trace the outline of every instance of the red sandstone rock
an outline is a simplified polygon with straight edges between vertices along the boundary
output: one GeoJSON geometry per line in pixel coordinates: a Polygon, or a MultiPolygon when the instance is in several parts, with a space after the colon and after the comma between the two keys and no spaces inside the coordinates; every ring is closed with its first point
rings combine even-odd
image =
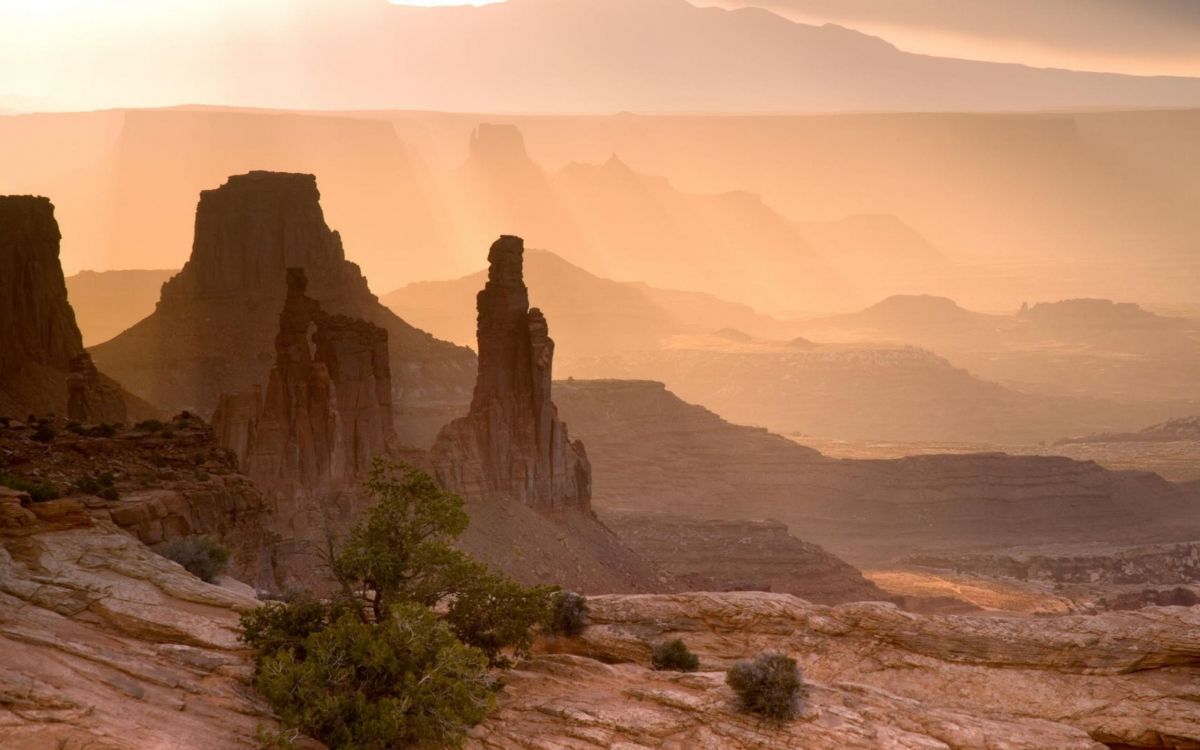
{"type": "Polygon", "coordinates": [[[310,282],[307,293],[329,313],[365,319],[388,331],[393,371],[392,401],[404,442],[423,447],[430,445],[438,429],[467,402],[474,357],[470,350],[442,342],[402,321],[377,301],[357,265],[347,260],[340,236],[326,224],[314,175],[255,172],[231,177],[219,188],[202,192],[198,206],[192,255],[182,271],[165,284],[155,313],[94,351],[97,363],[143,397],[172,411],[187,409],[208,415],[216,408],[222,394],[244,392],[263,383],[273,362],[279,312],[289,295],[284,276],[288,268],[303,268],[310,282]]]}
{"type": "Polygon", "coordinates": [[[126,395],[115,382],[99,373],[82,347],[82,339],[71,308],[59,259],[60,233],[49,198],[31,196],[0,196],[0,322],[0,363],[0,412],[23,416],[29,412],[67,414],[73,419],[86,422],[123,422],[127,417],[126,395]]]}
{"type": "Polygon", "coordinates": [[[489,280],[477,298],[479,371],[469,414],[445,427],[435,443],[432,460],[439,480],[449,489],[473,497],[515,499],[540,510],[570,508],[590,512],[591,469],[581,442],[572,443],[551,399],[553,345],[543,313],[529,307],[528,291],[522,278],[523,240],[506,235],[494,243],[489,253],[489,280]]]}

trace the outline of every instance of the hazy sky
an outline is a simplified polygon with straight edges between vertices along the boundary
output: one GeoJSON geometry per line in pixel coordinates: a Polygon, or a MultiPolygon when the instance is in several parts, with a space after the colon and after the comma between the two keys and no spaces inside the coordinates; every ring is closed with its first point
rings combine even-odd
{"type": "Polygon", "coordinates": [[[972,59],[1020,63],[1037,66],[1149,75],[1200,76],[1200,0],[693,0],[697,4],[731,8],[760,6],[803,23],[835,23],[885,38],[907,51],[972,59]]]}
{"type": "MultiPolygon", "coordinates": [[[[69,109],[202,103],[302,107],[323,99],[315,92],[329,89],[339,60],[353,57],[385,83],[389,80],[386,58],[397,45],[394,8],[385,0],[0,0],[0,109],[69,109]],[[288,81],[287,86],[262,86],[262,81],[288,81]]],[[[884,37],[907,51],[1034,64],[1146,74],[1172,73],[1200,76],[1200,0],[693,0],[698,4],[765,7],[796,20],[820,23],[835,22],[884,37]]],[[[408,0],[396,4],[443,5],[452,0],[408,0]]],[[[423,102],[387,101],[388,107],[418,106],[423,102]]]]}

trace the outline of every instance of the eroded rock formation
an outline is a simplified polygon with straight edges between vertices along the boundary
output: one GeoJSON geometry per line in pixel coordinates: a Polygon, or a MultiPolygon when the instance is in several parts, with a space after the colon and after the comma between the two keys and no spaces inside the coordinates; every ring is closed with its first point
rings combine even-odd
{"type": "Polygon", "coordinates": [[[211,414],[222,394],[245,392],[262,383],[274,360],[278,315],[287,298],[286,268],[304,269],[310,281],[308,293],[329,314],[365,319],[388,331],[393,374],[392,401],[403,442],[422,447],[430,445],[439,428],[460,411],[468,400],[475,361],[470,350],[442,342],[402,321],[378,302],[356,264],[347,261],[340,236],[326,225],[315,176],[303,174],[255,172],[231,177],[222,187],[202,192],[198,206],[192,256],[181,272],[165,284],[155,313],[111,341],[93,349],[98,364],[142,396],[173,411],[184,409],[211,414]]]}
{"type": "Polygon", "coordinates": [[[397,448],[392,412],[387,331],[367,321],[325,313],[318,302],[305,294],[309,283],[303,269],[293,268],[287,271],[288,296],[279,320],[275,367],[271,370],[260,415],[234,397],[221,400],[229,414],[217,414],[217,432],[242,440],[237,424],[244,418],[254,421],[253,438],[246,432],[247,453],[242,457],[247,473],[264,487],[284,497],[316,497],[348,487],[364,475],[375,457],[388,455],[397,448]]]}
{"type": "Polygon", "coordinates": [[[30,196],[0,196],[0,322],[0,412],[22,417],[31,412],[65,415],[82,422],[124,422],[127,416],[126,396],[115,382],[99,373],[85,350],[68,297],[59,257],[60,231],[49,198],[30,196]]]}
{"type": "Polygon", "coordinates": [[[570,442],[566,425],[558,417],[551,393],[554,347],[544,315],[538,309],[529,307],[528,291],[523,280],[523,240],[504,235],[490,247],[488,282],[477,298],[479,363],[477,380],[468,416],[452,422],[440,433],[432,455],[438,479],[450,489],[472,497],[515,499],[540,510],[572,509],[590,511],[591,469],[581,441],[570,442]]]}

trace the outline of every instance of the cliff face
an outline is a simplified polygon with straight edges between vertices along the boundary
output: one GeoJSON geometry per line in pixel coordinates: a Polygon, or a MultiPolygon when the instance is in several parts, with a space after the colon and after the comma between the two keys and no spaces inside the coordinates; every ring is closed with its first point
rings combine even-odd
{"type": "Polygon", "coordinates": [[[259,485],[286,496],[314,496],[348,487],[369,468],[373,458],[394,452],[396,439],[393,423],[387,331],[366,321],[324,313],[319,303],[306,295],[307,279],[303,269],[292,268],[287,273],[288,297],[279,319],[275,367],[271,370],[262,408],[239,411],[236,397],[221,400],[226,409],[216,420],[218,434],[233,436],[232,449],[244,444],[243,465],[259,485]],[[253,420],[245,429],[237,427],[241,419],[253,420]]]}
{"type": "MultiPolygon", "coordinates": [[[[223,395],[213,419],[214,429],[223,446],[235,452],[244,471],[267,493],[275,506],[271,528],[283,538],[299,544],[323,541],[329,533],[338,531],[358,511],[357,486],[376,457],[396,454],[397,440],[393,422],[387,331],[366,321],[325,313],[319,303],[305,294],[309,284],[304,270],[292,267],[286,274],[287,299],[279,318],[275,365],[270,373],[264,396],[259,387],[247,393],[223,395]]],[[[288,563],[288,574],[309,575],[304,569],[288,563]]]]}
{"type": "Polygon", "coordinates": [[[0,328],[0,412],[21,416],[32,412],[65,414],[81,422],[124,422],[127,414],[125,396],[117,384],[100,374],[83,348],[82,339],[70,304],[59,259],[60,230],[54,216],[54,208],[48,198],[29,196],[0,196],[0,321],[4,321],[0,328]]]}
{"type": "Polygon", "coordinates": [[[439,480],[447,487],[468,496],[485,498],[504,497],[515,499],[540,510],[572,509],[590,511],[591,469],[581,442],[572,443],[551,399],[551,387],[554,347],[544,315],[538,309],[529,307],[528,291],[523,280],[523,240],[506,235],[493,244],[489,253],[489,274],[487,284],[477,297],[479,364],[477,381],[468,415],[448,425],[440,434],[433,450],[433,462],[439,480]]]}
{"type": "Polygon", "coordinates": [[[203,192],[198,203],[192,256],[181,272],[165,284],[156,312],[121,335],[93,349],[97,362],[142,396],[172,410],[187,409],[210,414],[224,393],[246,392],[263,381],[272,366],[279,311],[287,300],[286,269],[303,268],[311,282],[306,293],[331,315],[343,315],[366,320],[387,331],[393,372],[391,401],[403,442],[424,447],[431,443],[438,428],[466,405],[475,361],[470,350],[442,342],[402,321],[378,302],[356,264],[347,261],[340,236],[326,225],[314,175],[255,172],[232,177],[218,189],[203,192]]]}

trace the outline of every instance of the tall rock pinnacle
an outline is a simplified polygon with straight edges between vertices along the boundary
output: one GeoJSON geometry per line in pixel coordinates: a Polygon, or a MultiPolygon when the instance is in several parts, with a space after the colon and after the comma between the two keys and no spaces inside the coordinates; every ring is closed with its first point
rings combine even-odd
{"type": "Polygon", "coordinates": [[[392,403],[402,442],[427,447],[450,415],[459,414],[469,398],[474,357],[470,350],[439,341],[403,321],[377,301],[357,265],[347,260],[340,236],[326,224],[314,175],[252,171],[231,177],[221,187],[203,192],[198,203],[192,255],[180,273],[165,284],[155,313],[115,338],[92,349],[98,364],[140,395],[171,410],[188,409],[210,414],[224,393],[245,392],[263,383],[272,365],[279,313],[288,299],[287,268],[305,271],[308,295],[329,315],[344,315],[369,321],[387,331],[393,376],[392,403]]]}
{"type": "Polygon", "coordinates": [[[510,497],[540,510],[574,509],[590,511],[591,470],[581,441],[570,442],[566,425],[559,420],[551,396],[553,345],[544,314],[529,307],[528,291],[523,280],[523,239],[505,235],[493,244],[489,253],[489,279],[477,298],[479,368],[469,415],[446,425],[435,444],[432,458],[439,480],[448,488],[476,498],[510,497]]]}
{"type": "Polygon", "coordinates": [[[124,422],[127,415],[126,396],[115,382],[98,372],[84,348],[69,299],[59,258],[61,236],[50,199],[31,196],[0,196],[0,413],[22,417],[29,413],[53,413],[83,422],[124,422]]]}

